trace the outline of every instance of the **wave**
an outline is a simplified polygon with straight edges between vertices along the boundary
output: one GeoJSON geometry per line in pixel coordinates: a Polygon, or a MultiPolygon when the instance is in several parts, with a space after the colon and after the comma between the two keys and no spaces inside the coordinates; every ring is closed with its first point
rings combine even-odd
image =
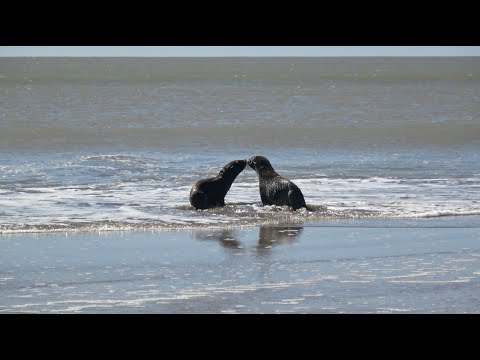
{"type": "Polygon", "coordinates": [[[405,214],[388,214],[364,209],[350,210],[340,210],[330,209],[318,204],[307,204],[308,210],[304,209],[293,211],[287,207],[252,205],[240,205],[228,205],[224,208],[195,211],[187,205],[176,206],[188,212],[202,213],[199,219],[183,218],[148,221],[144,220],[122,221],[112,221],[108,220],[85,222],[73,222],[65,221],[60,224],[50,223],[0,225],[0,234],[45,233],[99,232],[145,232],[214,229],[228,229],[264,226],[286,226],[310,224],[321,224],[327,226],[331,221],[371,219],[376,220],[396,220],[418,218],[433,218],[480,215],[480,210],[465,211],[461,210],[455,211],[434,211],[405,214]]]}
{"type": "Polygon", "coordinates": [[[462,146],[479,144],[480,132],[480,125],[468,122],[461,124],[444,123],[412,124],[408,126],[404,123],[380,123],[344,124],[327,123],[318,118],[308,120],[300,119],[291,123],[264,124],[244,123],[233,126],[215,123],[214,121],[204,124],[196,124],[192,118],[188,123],[162,127],[149,124],[150,120],[145,118],[145,124],[138,128],[130,128],[119,121],[112,120],[112,128],[100,128],[96,126],[91,128],[73,127],[38,126],[33,120],[28,127],[13,124],[0,133],[0,141],[2,147],[19,149],[28,148],[36,144],[47,150],[62,147],[69,149],[77,147],[86,147],[121,146],[131,148],[142,146],[155,149],[171,146],[187,148],[194,146],[203,148],[220,147],[239,147],[265,145],[286,148],[310,147],[322,145],[349,148],[380,141],[387,144],[404,142],[411,145],[462,146]],[[17,139],[23,139],[22,143],[18,143],[17,139]]]}
{"type": "MultiPolygon", "coordinates": [[[[67,186],[39,186],[25,185],[0,189],[0,233],[95,231],[151,231],[205,228],[216,228],[329,222],[334,220],[369,219],[401,219],[480,215],[480,201],[478,190],[480,186],[480,177],[458,178],[434,178],[418,179],[394,178],[374,176],[369,178],[329,178],[324,176],[317,178],[290,178],[301,188],[309,208],[292,211],[289,207],[263,206],[260,201],[257,181],[253,173],[247,173],[234,183],[225,199],[227,206],[200,211],[194,210],[190,205],[188,199],[193,178],[144,179],[109,182],[102,184],[74,184],[67,186]]],[[[101,160],[131,163],[131,159],[115,155],[101,160]]],[[[97,157],[87,157],[86,162],[99,161],[97,157]]]]}
{"type": "Polygon", "coordinates": [[[276,58],[7,58],[1,59],[2,69],[0,80],[4,82],[32,83],[57,83],[61,82],[78,83],[96,82],[127,83],[137,84],[141,82],[164,84],[180,84],[213,81],[240,85],[245,83],[254,84],[259,82],[276,84],[285,82],[314,83],[331,80],[405,81],[440,80],[470,81],[479,79],[478,62],[475,57],[455,58],[391,58],[297,58],[274,57],[276,58]]]}

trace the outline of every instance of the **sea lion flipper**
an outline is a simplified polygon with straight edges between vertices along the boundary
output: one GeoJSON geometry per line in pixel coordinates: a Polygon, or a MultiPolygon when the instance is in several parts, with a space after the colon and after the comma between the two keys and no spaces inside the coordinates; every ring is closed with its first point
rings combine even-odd
{"type": "Polygon", "coordinates": [[[269,199],[264,193],[260,193],[261,200],[263,205],[271,205],[273,204],[269,199]]]}
{"type": "Polygon", "coordinates": [[[197,209],[206,209],[209,207],[208,204],[208,198],[206,194],[202,191],[197,189],[192,189],[190,196],[190,202],[193,207],[197,209]]]}
{"type": "Polygon", "coordinates": [[[288,192],[288,199],[290,204],[294,210],[296,210],[300,208],[306,207],[306,203],[305,202],[304,197],[301,191],[298,187],[294,186],[288,192]]]}

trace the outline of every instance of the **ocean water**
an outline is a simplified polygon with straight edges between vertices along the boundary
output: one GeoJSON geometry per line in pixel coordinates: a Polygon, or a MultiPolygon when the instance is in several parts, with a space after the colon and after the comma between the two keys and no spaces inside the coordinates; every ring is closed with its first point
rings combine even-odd
{"type": "Polygon", "coordinates": [[[63,58],[0,58],[0,233],[223,228],[294,224],[321,224],[352,219],[413,219],[455,216],[462,221],[477,221],[480,211],[480,58],[63,58]],[[261,205],[256,173],[247,168],[238,176],[226,198],[227,207],[195,212],[189,205],[189,189],[198,180],[215,176],[228,161],[249,158],[255,155],[267,156],[278,173],[298,184],[313,212],[261,205]]]}

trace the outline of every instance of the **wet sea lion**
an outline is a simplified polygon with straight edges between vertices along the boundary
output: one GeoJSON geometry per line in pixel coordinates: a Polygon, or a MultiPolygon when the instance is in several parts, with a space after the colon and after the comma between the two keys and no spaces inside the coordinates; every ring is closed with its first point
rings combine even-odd
{"type": "Polygon", "coordinates": [[[244,169],[246,165],[246,160],[234,160],[223,167],[223,168],[216,177],[201,180],[194,184],[190,192],[190,204],[196,209],[207,209],[209,208],[225,206],[224,199],[232,184],[236,178],[244,169]]]}
{"type": "Polygon", "coordinates": [[[287,179],[280,176],[273,168],[268,159],[262,156],[255,156],[247,160],[247,164],[257,173],[259,180],[259,187],[261,200],[264,205],[273,205],[282,206],[286,205],[290,206],[295,210],[300,208],[307,207],[302,192],[294,183],[287,179]]]}

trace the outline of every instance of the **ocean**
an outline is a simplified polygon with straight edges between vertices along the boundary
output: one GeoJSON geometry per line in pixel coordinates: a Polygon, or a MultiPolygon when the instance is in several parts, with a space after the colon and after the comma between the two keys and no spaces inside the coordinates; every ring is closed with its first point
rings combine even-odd
{"type": "Polygon", "coordinates": [[[361,217],[392,218],[480,215],[480,61],[476,58],[2,58],[0,62],[0,232],[7,233],[34,231],[121,230],[239,226],[312,222],[361,217]],[[227,195],[225,208],[194,212],[189,205],[189,189],[198,180],[214,176],[231,160],[249,158],[256,155],[267,156],[278,173],[294,182],[301,188],[307,203],[318,207],[318,212],[299,211],[261,206],[256,173],[247,167],[238,177],[227,195]]]}
{"type": "MultiPolygon", "coordinates": [[[[200,254],[207,254],[213,243],[200,241],[211,236],[221,248],[243,247],[231,232],[248,243],[248,234],[278,229],[270,240],[303,230],[354,227],[367,228],[457,228],[467,237],[468,257],[477,266],[480,252],[476,247],[480,214],[480,59],[473,58],[295,58],[0,58],[0,237],[4,259],[0,264],[0,290],[18,300],[1,300],[0,312],[23,311],[25,305],[19,291],[49,287],[48,278],[21,285],[15,275],[19,260],[33,265],[23,254],[40,245],[44,254],[57,246],[65,246],[75,233],[90,244],[105,238],[112,247],[116,240],[130,246],[126,238],[179,232],[180,240],[167,249],[176,254],[192,240],[200,254]],[[215,176],[228,162],[260,155],[267,157],[277,172],[297,184],[313,211],[261,205],[256,173],[248,167],[239,175],[225,198],[226,207],[197,211],[189,205],[189,191],[196,181],[215,176]]],[[[149,312],[282,312],[288,304],[279,299],[269,302],[268,297],[250,309],[247,301],[227,309],[207,302],[201,307],[148,307],[149,312]]],[[[110,301],[107,289],[96,306],[90,302],[57,307],[54,292],[48,295],[52,307],[34,297],[33,311],[125,311],[110,301]]],[[[316,309],[313,304],[293,311],[344,311],[379,312],[379,306],[348,307],[349,300],[336,307],[333,300],[316,309]]],[[[382,309],[430,310],[428,300],[421,306],[389,307],[382,303],[382,309]]],[[[460,311],[478,311],[478,301],[471,301],[460,311]]],[[[111,291],[120,272],[105,279],[111,291]]],[[[478,266],[466,271],[478,284],[478,266]]],[[[305,246],[316,242],[314,233],[303,239],[305,246]]],[[[285,253],[290,245],[271,249],[285,253]]],[[[339,233],[334,236],[347,239],[349,234],[339,233]]],[[[170,267],[172,258],[161,258],[170,267]]],[[[177,272],[175,276],[166,275],[174,285],[177,272]]],[[[255,247],[258,251],[257,235],[253,235],[255,247]]],[[[434,308],[441,312],[453,308],[434,308]]],[[[271,289],[257,284],[259,290],[271,289]]],[[[294,244],[302,244],[300,235],[294,244]]]]}

